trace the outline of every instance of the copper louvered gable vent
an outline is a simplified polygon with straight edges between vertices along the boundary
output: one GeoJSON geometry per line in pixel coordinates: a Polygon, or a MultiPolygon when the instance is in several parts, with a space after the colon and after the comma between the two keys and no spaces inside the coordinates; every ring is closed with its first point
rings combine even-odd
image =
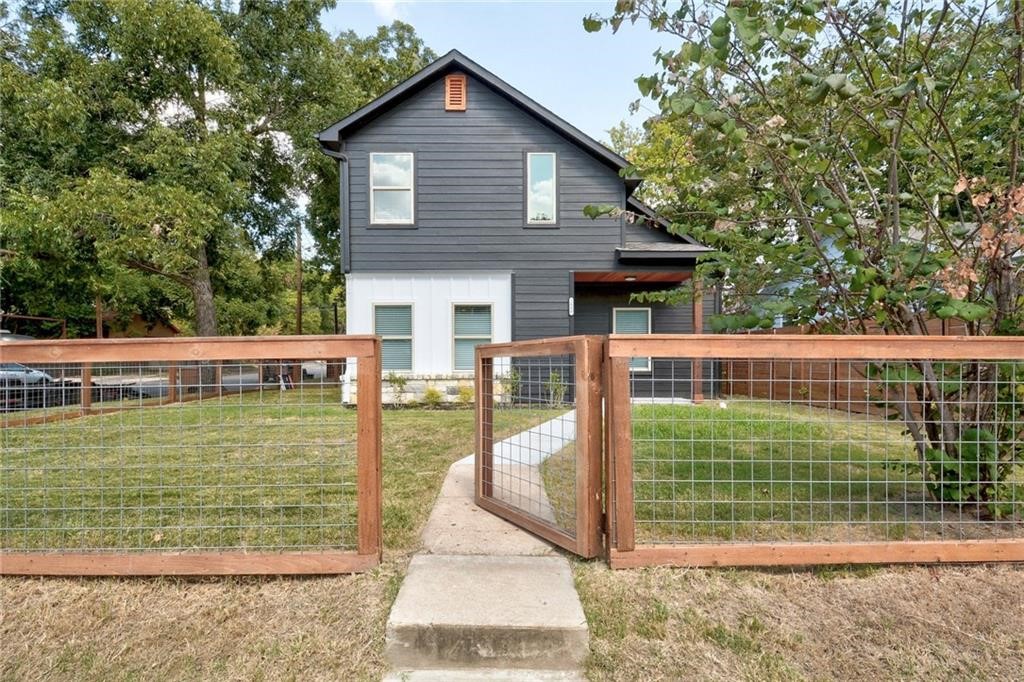
{"type": "Polygon", "coordinates": [[[445,77],[445,111],[465,111],[467,106],[467,77],[463,74],[452,74],[445,77]]]}

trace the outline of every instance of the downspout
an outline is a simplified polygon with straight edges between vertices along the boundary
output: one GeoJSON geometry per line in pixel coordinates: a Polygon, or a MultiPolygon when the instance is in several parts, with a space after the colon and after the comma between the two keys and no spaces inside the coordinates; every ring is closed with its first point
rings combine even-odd
{"type": "Polygon", "coordinates": [[[344,275],[351,272],[350,232],[349,199],[349,158],[345,153],[328,149],[321,144],[320,151],[327,156],[337,160],[339,164],[339,228],[341,233],[342,249],[342,268],[344,275]]]}
{"type": "MultiPolygon", "coordinates": [[[[343,274],[349,274],[351,270],[349,198],[349,180],[348,176],[349,158],[345,153],[328,149],[321,142],[320,151],[325,155],[338,161],[339,167],[339,228],[341,233],[342,249],[342,268],[343,274]]],[[[354,392],[353,381],[356,369],[352,362],[344,362],[345,369],[342,378],[342,400],[344,404],[354,404],[354,392]]]]}

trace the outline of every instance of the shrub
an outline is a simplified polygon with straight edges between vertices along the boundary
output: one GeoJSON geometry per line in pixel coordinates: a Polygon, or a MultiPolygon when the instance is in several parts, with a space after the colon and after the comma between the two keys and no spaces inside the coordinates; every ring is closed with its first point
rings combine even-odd
{"type": "Polygon", "coordinates": [[[472,387],[468,386],[460,386],[458,392],[458,400],[461,405],[468,406],[474,401],[474,392],[472,387]]]}
{"type": "Polygon", "coordinates": [[[564,401],[567,390],[567,384],[563,381],[561,373],[553,370],[549,375],[547,382],[545,383],[545,387],[548,393],[551,405],[554,406],[561,405],[564,401]]]}
{"type": "Polygon", "coordinates": [[[437,388],[431,387],[427,387],[423,396],[423,402],[426,407],[431,409],[438,408],[443,402],[443,395],[437,388]]]}
{"type": "Polygon", "coordinates": [[[508,402],[513,402],[520,391],[522,376],[518,369],[513,368],[499,379],[500,384],[508,402]]]}

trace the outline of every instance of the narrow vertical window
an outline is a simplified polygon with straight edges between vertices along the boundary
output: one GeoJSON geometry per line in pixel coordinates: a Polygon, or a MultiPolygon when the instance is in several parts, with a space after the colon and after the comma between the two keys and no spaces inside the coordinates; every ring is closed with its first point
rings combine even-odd
{"type": "Polygon", "coordinates": [[[412,224],[414,212],[413,186],[414,182],[414,159],[412,153],[370,153],[370,202],[371,224],[412,224]]]}
{"type": "Polygon", "coordinates": [[[527,153],[527,223],[536,225],[553,224],[557,223],[557,190],[556,155],[552,153],[527,153]]]}
{"type": "Polygon", "coordinates": [[[382,368],[384,372],[393,371],[412,371],[412,305],[375,305],[374,310],[374,333],[382,338],[382,368]]]}
{"type": "MultiPolygon", "coordinates": [[[[651,334],[651,308],[614,308],[613,313],[613,333],[622,334],[651,334]]],[[[630,359],[630,369],[634,371],[651,371],[651,359],[647,357],[635,357],[630,359]]]]}
{"type": "Polygon", "coordinates": [[[454,371],[473,371],[475,366],[475,347],[480,344],[490,343],[492,339],[492,309],[490,305],[455,305],[454,310],[454,318],[453,322],[454,332],[454,371]]]}

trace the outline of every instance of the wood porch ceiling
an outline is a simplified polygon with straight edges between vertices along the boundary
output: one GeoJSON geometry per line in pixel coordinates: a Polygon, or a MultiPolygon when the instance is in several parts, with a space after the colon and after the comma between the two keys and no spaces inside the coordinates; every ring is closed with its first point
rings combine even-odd
{"type": "Polygon", "coordinates": [[[691,272],[624,272],[574,272],[574,279],[575,283],[671,283],[678,284],[691,277],[691,272]]]}

